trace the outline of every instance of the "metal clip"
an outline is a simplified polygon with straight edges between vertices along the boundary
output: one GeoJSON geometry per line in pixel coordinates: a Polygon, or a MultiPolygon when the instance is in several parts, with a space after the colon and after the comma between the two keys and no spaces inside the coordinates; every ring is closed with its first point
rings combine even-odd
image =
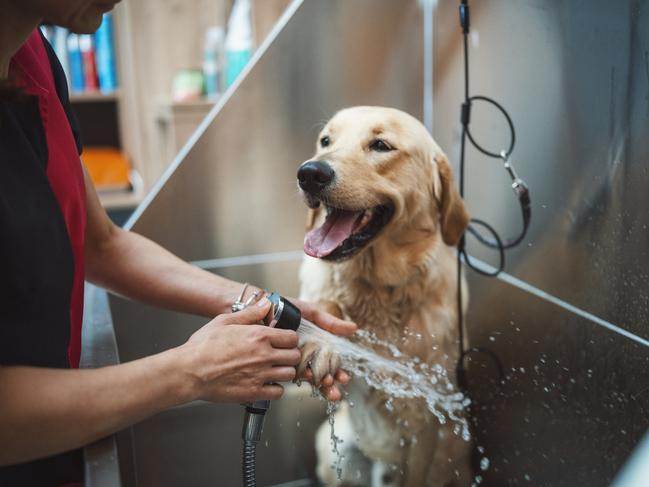
{"type": "Polygon", "coordinates": [[[500,153],[500,157],[502,158],[504,167],[507,172],[512,180],[512,184],[511,186],[515,194],[520,198],[524,192],[525,194],[528,190],[526,183],[521,179],[518,176],[515,170],[510,161],[510,158],[508,154],[504,149],[500,153]]]}

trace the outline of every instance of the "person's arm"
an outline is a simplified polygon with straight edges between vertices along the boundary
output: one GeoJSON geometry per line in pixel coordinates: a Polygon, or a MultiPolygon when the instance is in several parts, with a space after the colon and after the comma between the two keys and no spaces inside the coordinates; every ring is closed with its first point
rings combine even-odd
{"type": "MultiPolygon", "coordinates": [[[[150,240],[133,232],[126,231],[114,225],[102,208],[92,182],[84,169],[87,198],[87,222],[85,252],[86,268],[86,279],[123,296],[165,308],[210,317],[228,311],[242,289],[242,284],[219,276],[194,266],[180,259],[150,240]]],[[[291,299],[300,309],[304,317],[330,332],[339,335],[348,336],[354,333],[357,327],[354,323],[338,319],[330,314],[317,309],[313,304],[291,299]]],[[[342,397],[331,375],[323,379],[320,389],[329,400],[336,401],[342,397]]],[[[336,381],[346,383],[350,377],[342,371],[337,371],[336,381]]],[[[248,295],[253,293],[252,287],[248,295]]],[[[307,373],[306,379],[311,380],[307,373]]]]}
{"type": "Polygon", "coordinates": [[[125,297],[161,307],[194,314],[210,318],[229,311],[240,290],[242,285],[186,263],[154,242],[138,234],[121,229],[110,220],[100,203],[92,182],[84,169],[87,199],[87,219],[85,253],[86,279],[98,285],[125,297]]]}
{"type": "Polygon", "coordinates": [[[295,366],[300,360],[297,337],[293,331],[250,325],[259,321],[270,310],[267,299],[263,307],[254,306],[238,313],[221,315],[196,332],[184,345],[156,355],[119,365],[97,369],[69,370],[14,366],[0,366],[0,465],[19,463],[77,448],[121,429],[137,421],[170,407],[198,399],[219,402],[241,402],[262,399],[278,399],[284,390],[281,385],[267,383],[294,380],[295,366]]]}

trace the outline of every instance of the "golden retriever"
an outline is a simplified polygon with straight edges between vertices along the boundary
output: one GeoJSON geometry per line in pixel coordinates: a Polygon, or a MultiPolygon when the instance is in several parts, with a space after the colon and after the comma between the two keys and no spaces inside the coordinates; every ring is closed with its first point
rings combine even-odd
{"type": "MultiPolygon", "coordinates": [[[[304,246],[307,255],[300,271],[301,298],[318,303],[328,311],[356,322],[361,329],[371,330],[379,339],[397,345],[404,354],[431,364],[443,364],[451,378],[458,356],[456,298],[456,259],[453,247],[457,244],[469,221],[465,207],[454,186],[451,169],[446,157],[422,124],[413,117],[396,109],[377,107],[353,107],[338,112],[321,131],[314,157],[299,167],[298,185],[310,209],[304,246]]],[[[423,400],[394,400],[393,412],[385,407],[386,395],[365,385],[362,378],[354,378],[347,388],[355,407],[342,407],[337,418],[347,458],[358,448],[373,465],[368,473],[349,467],[340,480],[329,467],[333,460],[326,430],[318,433],[319,476],[326,485],[401,485],[417,487],[425,485],[463,485],[467,483],[469,444],[451,432],[451,425],[441,425],[427,410],[423,400]]],[[[301,369],[311,367],[316,383],[339,366],[336,351],[313,343],[303,343],[301,369]]]]}

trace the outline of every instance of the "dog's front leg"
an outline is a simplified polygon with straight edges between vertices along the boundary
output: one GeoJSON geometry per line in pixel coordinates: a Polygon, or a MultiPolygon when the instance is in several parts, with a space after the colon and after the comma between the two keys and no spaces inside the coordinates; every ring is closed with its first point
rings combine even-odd
{"type": "Polygon", "coordinates": [[[410,441],[404,450],[404,477],[402,487],[421,487],[427,485],[428,474],[433,461],[433,452],[435,452],[439,440],[438,435],[438,430],[427,428],[420,432],[417,436],[416,442],[410,441]]]}
{"type": "MultiPolygon", "coordinates": [[[[341,359],[339,355],[329,344],[310,341],[306,341],[300,344],[302,356],[301,361],[298,367],[297,373],[299,378],[303,376],[307,368],[312,372],[314,385],[319,386],[323,378],[328,374],[334,375],[341,365],[341,359]]],[[[334,301],[328,300],[318,300],[318,308],[342,319],[343,315],[341,308],[334,301]]]]}

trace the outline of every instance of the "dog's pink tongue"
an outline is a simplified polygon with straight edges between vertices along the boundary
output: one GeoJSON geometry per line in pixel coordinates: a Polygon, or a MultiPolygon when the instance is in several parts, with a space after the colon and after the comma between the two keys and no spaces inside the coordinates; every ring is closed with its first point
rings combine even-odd
{"type": "Polygon", "coordinates": [[[319,258],[327,256],[335,250],[346,239],[350,236],[357,220],[362,217],[363,211],[356,211],[336,210],[327,216],[326,220],[322,226],[313,230],[306,235],[304,241],[304,250],[307,255],[319,258]]]}

